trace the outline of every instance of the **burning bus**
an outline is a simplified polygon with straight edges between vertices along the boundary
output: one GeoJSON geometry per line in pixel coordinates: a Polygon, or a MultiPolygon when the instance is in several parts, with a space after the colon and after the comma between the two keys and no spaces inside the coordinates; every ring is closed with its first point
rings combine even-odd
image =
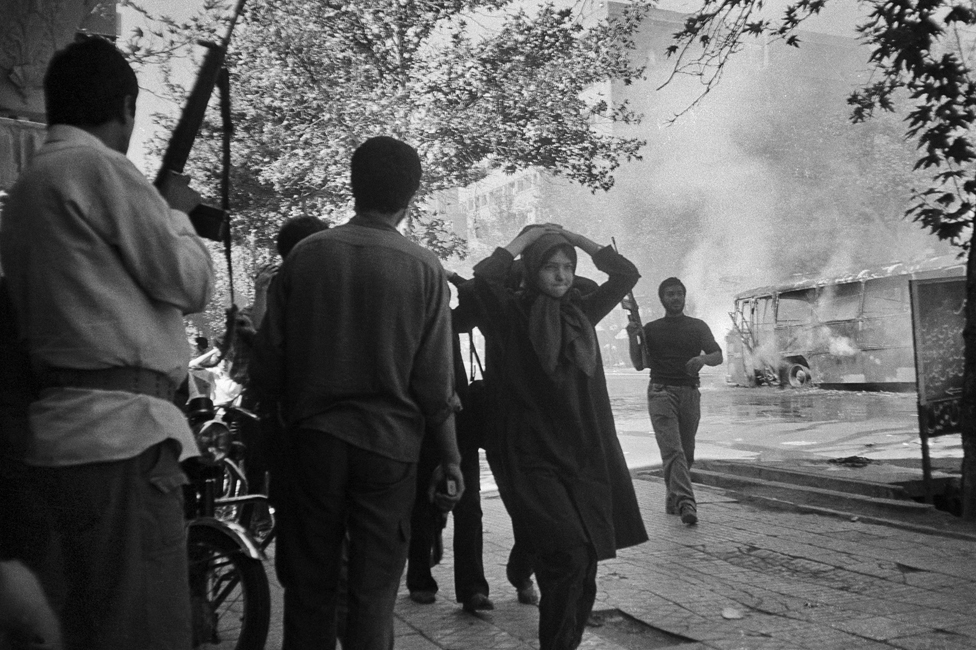
{"type": "Polygon", "coordinates": [[[896,264],[831,278],[807,279],[742,292],[734,297],[733,326],[726,338],[728,382],[742,386],[771,385],[798,387],[811,384],[827,388],[908,391],[916,388],[909,281],[915,279],[947,277],[965,277],[965,264],[954,256],[946,256],[912,264],[896,264]]]}

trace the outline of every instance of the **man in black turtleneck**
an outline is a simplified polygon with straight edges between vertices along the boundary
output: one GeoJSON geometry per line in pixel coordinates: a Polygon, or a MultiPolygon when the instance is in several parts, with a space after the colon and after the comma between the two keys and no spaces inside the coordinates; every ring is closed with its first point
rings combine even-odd
{"type": "Polygon", "coordinates": [[[633,323],[628,326],[631,359],[637,371],[649,367],[651,371],[648,389],[648,410],[662,458],[664,477],[667,490],[666,513],[680,515],[683,523],[694,526],[698,521],[697,508],[690,476],[690,468],[694,459],[695,438],[700,418],[699,372],[704,365],[717,366],[723,362],[722,352],[705,322],[684,314],[686,290],[679,278],[671,277],[660,283],[658,294],[666,312],[664,317],[647,324],[642,328],[646,345],[646,359],[639,343],[639,327],[633,323]]]}

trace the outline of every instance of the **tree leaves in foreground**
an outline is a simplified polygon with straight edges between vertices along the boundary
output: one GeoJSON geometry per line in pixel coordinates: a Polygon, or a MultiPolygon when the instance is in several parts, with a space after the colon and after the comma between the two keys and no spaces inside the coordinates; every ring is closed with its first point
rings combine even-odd
{"type": "MultiPolygon", "coordinates": [[[[511,172],[537,166],[597,191],[610,188],[619,162],[639,157],[640,140],[612,136],[600,124],[638,122],[639,116],[594,89],[637,79],[643,71],[631,63],[632,38],[646,7],[637,2],[615,17],[584,26],[579,16],[549,4],[532,14],[512,10],[508,0],[324,2],[320,0],[250,0],[236,28],[228,56],[234,126],[232,186],[236,233],[268,248],[282,220],[307,213],[338,221],[349,213],[348,163],[355,147],[371,135],[389,134],[416,145],[426,170],[420,196],[469,184],[494,169],[511,172]]],[[[127,46],[134,59],[171,65],[195,38],[221,32],[213,18],[223,6],[208,0],[207,14],[182,23],[156,18],[156,29],[132,36],[127,46]]],[[[410,234],[444,257],[464,254],[464,244],[430,211],[417,207],[410,216],[410,234]]],[[[195,144],[191,174],[217,188],[219,138],[216,123],[209,123],[195,144]]],[[[181,87],[171,83],[170,91],[179,98],[181,87]]]]}

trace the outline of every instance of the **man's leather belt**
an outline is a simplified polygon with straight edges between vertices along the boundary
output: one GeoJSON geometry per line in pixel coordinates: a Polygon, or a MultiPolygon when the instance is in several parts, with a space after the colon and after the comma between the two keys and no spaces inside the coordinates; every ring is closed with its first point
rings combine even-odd
{"type": "Polygon", "coordinates": [[[42,374],[40,384],[41,388],[57,387],[121,391],[150,396],[172,402],[177,387],[166,374],[157,371],[135,367],[114,367],[105,369],[83,370],[79,369],[53,368],[49,369],[42,374]]]}

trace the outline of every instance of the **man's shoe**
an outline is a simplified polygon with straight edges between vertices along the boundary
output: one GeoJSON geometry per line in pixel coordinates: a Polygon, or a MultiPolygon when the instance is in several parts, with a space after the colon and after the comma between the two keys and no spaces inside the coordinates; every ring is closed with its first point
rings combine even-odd
{"type": "Polygon", "coordinates": [[[412,601],[419,604],[431,604],[435,602],[436,596],[434,592],[428,591],[411,591],[409,596],[412,601]]]}
{"type": "Polygon", "coordinates": [[[518,603],[532,605],[538,605],[539,597],[532,583],[530,581],[527,586],[517,590],[518,603]]]}
{"type": "Polygon", "coordinates": [[[697,525],[698,521],[696,507],[690,504],[684,504],[680,510],[680,515],[682,523],[689,526],[697,525]]]}
{"type": "Polygon", "coordinates": [[[463,611],[470,613],[474,613],[478,611],[493,610],[494,606],[491,600],[486,595],[479,593],[475,593],[463,603],[463,611]]]}
{"type": "Polygon", "coordinates": [[[678,514],[676,507],[672,499],[666,499],[666,504],[665,511],[667,515],[674,515],[678,514]]]}

